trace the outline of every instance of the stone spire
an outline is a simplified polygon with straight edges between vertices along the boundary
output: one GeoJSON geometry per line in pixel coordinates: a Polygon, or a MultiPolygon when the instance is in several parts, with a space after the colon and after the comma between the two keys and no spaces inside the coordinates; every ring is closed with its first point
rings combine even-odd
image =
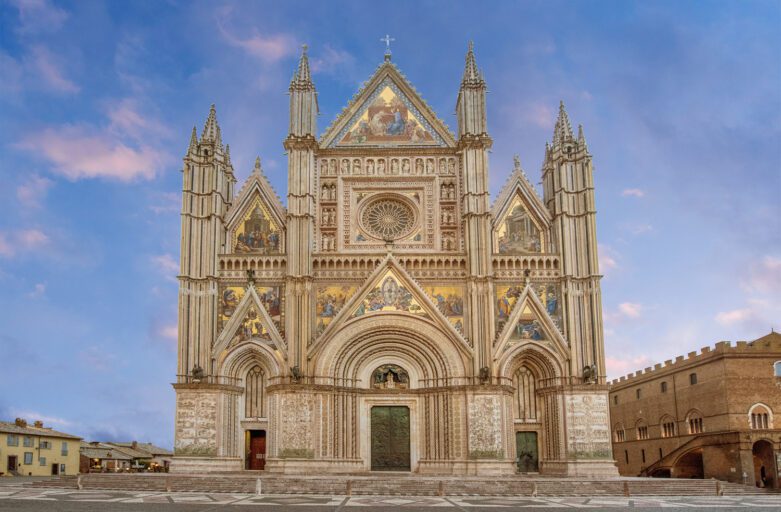
{"type": "Polygon", "coordinates": [[[578,136],[577,141],[579,148],[583,150],[588,151],[587,143],[584,135],[583,128],[581,124],[579,124],[578,127],[578,136]]]}
{"type": "Polygon", "coordinates": [[[560,101],[559,114],[555,125],[553,139],[553,145],[555,146],[566,141],[573,139],[573,134],[570,122],[567,115],[563,101],[560,101]]]}
{"type": "Polygon", "coordinates": [[[198,139],[196,126],[193,126],[190,142],[187,150],[188,154],[197,154],[197,149],[198,139]]]}
{"type": "Polygon", "coordinates": [[[225,150],[225,154],[226,164],[228,168],[232,168],[231,156],[230,153],[230,145],[226,143],[225,150]]]}
{"type": "Polygon", "coordinates": [[[307,51],[308,47],[305,43],[302,47],[302,52],[297,69],[294,74],[290,85],[291,89],[296,88],[313,88],[314,85],[311,79],[311,74],[307,51]]]}
{"type": "Polygon", "coordinates": [[[210,111],[204,126],[201,137],[201,144],[205,141],[209,141],[217,143],[221,143],[220,131],[216,116],[216,108],[213,103],[210,108],[210,111]]]}
{"type": "Polygon", "coordinates": [[[473,41],[470,41],[465,61],[465,68],[462,83],[479,83],[483,82],[483,78],[477,66],[474,51],[474,45],[473,41]]]}
{"type": "Polygon", "coordinates": [[[254,166],[253,173],[260,174],[262,174],[262,170],[260,157],[256,156],[255,164],[254,166]]]}

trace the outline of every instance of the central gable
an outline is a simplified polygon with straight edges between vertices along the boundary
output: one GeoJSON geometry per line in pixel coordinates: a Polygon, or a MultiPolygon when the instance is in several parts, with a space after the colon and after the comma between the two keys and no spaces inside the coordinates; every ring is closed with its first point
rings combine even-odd
{"type": "Polygon", "coordinates": [[[454,137],[443,123],[419,96],[414,89],[392,64],[385,62],[343,112],[327,130],[321,139],[321,147],[394,147],[398,146],[413,147],[453,147],[455,143],[454,137]]]}

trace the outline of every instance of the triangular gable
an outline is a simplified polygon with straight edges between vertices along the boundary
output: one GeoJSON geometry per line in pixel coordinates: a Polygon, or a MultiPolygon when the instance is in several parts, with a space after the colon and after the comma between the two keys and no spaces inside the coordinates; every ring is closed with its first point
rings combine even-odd
{"type": "Polygon", "coordinates": [[[320,147],[368,147],[413,146],[455,147],[455,138],[445,124],[440,120],[412,86],[392,63],[386,62],[380,66],[372,77],[325,132],[320,141],[320,147]]]}
{"type": "Polygon", "coordinates": [[[249,286],[230,318],[225,325],[214,346],[214,352],[217,353],[224,349],[249,340],[254,340],[271,344],[286,351],[286,345],[274,321],[264,306],[263,302],[254,286],[249,286]]]}
{"type": "Polygon", "coordinates": [[[312,348],[310,354],[316,353],[339,328],[344,323],[369,316],[386,313],[397,313],[414,315],[428,320],[438,325],[466,349],[468,346],[467,342],[448,319],[442,314],[426,293],[403,268],[391,254],[378,267],[329,324],[312,348]]]}
{"type": "MultiPolygon", "coordinates": [[[[499,334],[495,346],[495,357],[515,343],[536,342],[551,344],[563,357],[567,357],[567,344],[553,319],[548,313],[547,309],[533,289],[531,284],[527,284],[517,299],[516,305],[508,320],[499,334]]],[[[555,308],[555,304],[550,304],[555,308]]]]}
{"type": "Polygon", "coordinates": [[[343,307],[357,291],[358,287],[354,285],[346,285],[326,284],[328,285],[318,286],[316,290],[316,336],[321,335],[339,313],[343,307]]]}
{"type": "Polygon", "coordinates": [[[520,161],[515,157],[515,168],[493,205],[492,212],[494,227],[494,251],[499,252],[517,253],[524,252],[546,252],[547,238],[551,220],[550,214],[520,166],[520,161]]]}
{"type": "Polygon", "coordinates": [[[236,199],[227,213],[226,220],[230,237],[230,252],[247,252],[278,253],[284,252],[285,225],[286,213],[279,199],[261,169],[258,158],[254,169],[241,189],[236,199]]]}

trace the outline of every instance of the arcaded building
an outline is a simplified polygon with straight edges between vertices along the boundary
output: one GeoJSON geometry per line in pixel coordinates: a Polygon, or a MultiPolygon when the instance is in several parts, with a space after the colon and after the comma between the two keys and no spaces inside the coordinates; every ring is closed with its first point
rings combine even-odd
{"type": "Polygon", "coordinates": [[[239,186],[213,107],[200,134],[194,129],[184,160],[175,456],[171,471],[261,470],[294,473],[393,471],[435,474],[511,474],[519,471],[558,475],[616,475],[610,444],[592,160],[581,128],[574,134],[562,103],[551,142],[541,145],[543,194],[539,195],[516,160],[497,163],[508,182],[492,201],[488,189],[491,140],[486,117],[486,84],[470,45],[458,90],[455,133],[442,122],[391,60],[390,53],[331,125],[319,134],[317,95],[305,49],[290,85],[289,133],[283,143],[288,159],[287,202],[283,205],[264,174],[260,158],[247,181],[239,186]]]}
{"type": "Polygon", "coordinates": [[[612,381],[610,388],[610,407],[613,441],[613,453],[621,475],[687,478],[716,478],[733,482],[754,484],[763,487],[779,487],[778,469],[781,464],[781,426],[773,416],[781,410],[781,334],[773,332],[752,342],[718,342],[714,348],[704,347],[700,353],[693,352],[612,381]]]}

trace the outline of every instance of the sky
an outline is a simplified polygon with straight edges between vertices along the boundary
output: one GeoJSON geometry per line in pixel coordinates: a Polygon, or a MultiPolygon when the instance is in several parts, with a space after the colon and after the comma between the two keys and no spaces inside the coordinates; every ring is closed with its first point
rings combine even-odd
{"type": "Polygon", "coordinates": [[[651,1],[489,2],[475,12],[474,3],[445,1],[343,2],[106,1],[0,0],[0,353],[3,361],[0,419],[27,418],[91,439],[149,441],[171,447],[173,438],[178,253],[181,167],[193,124],[200,130],[213,103],[240,182],[250,174],[256,154],[283,201],[287,182],[283,140],[288,131],[287,88],[303,43],[308,45],[321,112],[318,128],[324,130],[383,59],[385,33],[393,36],[393,60],[440,117],[455,130],[455,103],[469,39],[474,40],[477,62],[488,84],[488,124],[494,144],[490,157],[490,188],[494,198],[510,173],[515,153],[533,182],[539,182],[545,142],[550,140],[560,99],[564,101],[574,127],[582,123],[594,162],[608,375],[613,378],[724,340],[752,340],[781,325],[781,2],[651,1]]]}

